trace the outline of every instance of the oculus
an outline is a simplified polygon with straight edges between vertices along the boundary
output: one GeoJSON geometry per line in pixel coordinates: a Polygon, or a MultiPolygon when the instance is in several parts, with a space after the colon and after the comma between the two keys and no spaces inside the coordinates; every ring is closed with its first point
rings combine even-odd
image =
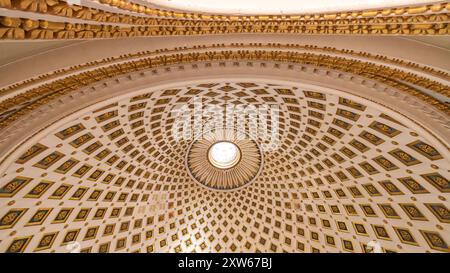
{"type": "Polygon", "coordinates": [[[225,190],[230,190],[240,188],[255,180],[262,168],[262,153],[260,147],[256,141],[249,136],[234,129],[221,128],[205,132],[195,139],[189,147],[186,157],[186,164],[189,174],[194,180],[210,189],[225,190]]]}
{"type": "Polygon", "coordinates": [[[241,157],[241,153],[238,147],[234,143],[226,141],[221,141],[213,144],[210,148],[208,152],[208,159],[211,164],[216,167],[222,169],[227,169],[232,167],[236,165],[239,161],[241,157]]]}

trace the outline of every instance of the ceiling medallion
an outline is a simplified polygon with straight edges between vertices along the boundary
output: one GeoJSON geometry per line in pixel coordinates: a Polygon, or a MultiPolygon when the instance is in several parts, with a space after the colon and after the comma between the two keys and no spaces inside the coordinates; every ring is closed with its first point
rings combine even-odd
{"type": "Polygon", "coordinates": [[[205,132],[194,140],[189,147],[186,156],[186,164],[188,172],[193,179],[202,185],[211,189],[222,190],[231,190],[243,187],[256,179],[262,169],[263,157],[260,147],[256,141],[246,134],[233,129],[221,128],[205,132]]]}

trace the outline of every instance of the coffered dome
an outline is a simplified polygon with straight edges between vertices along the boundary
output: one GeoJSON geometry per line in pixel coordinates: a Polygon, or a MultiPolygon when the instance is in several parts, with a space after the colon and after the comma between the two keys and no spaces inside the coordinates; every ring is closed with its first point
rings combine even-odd
{"type": "MultiPolygon", "coordinates": [[[[7,208],[2,219],[3,228],[18,232],[12,237],[28,242],[21,247],[34,251],[50,248],[61,252],[67,242],[81,240],[84,250],[99,251],[130,251],[144,247],[148,251],[277,251],[338,250],[361,251],[372,238],[383,240],[385,249],[394,251],[445,250],[445,230],[436,230],[435,222],[446,223],[446,195],[448,191],[448,155],[443,144],[423,127],[399,113],[376,103],[336,90],[307,85],[256,80],[240,81],[225,79],[134,92],[118,99],[111,99],[72,114],[22,145],[24,151],[14,153],[2,176],[2,207],[7,208]],[[263,151],[264,161],[259,149],[260,139],[238,139],[225,129],[214,132],[205,132],[203,137],[192,142],[174,139],[171,126],[174,122],[172,109],[178,104],[184,104],[201,95],[205,102],[222,104],[245,101],[256,105],[267,101],[281,108],[278,149],[263,151]],[[208,148],[219,141],[228,141],[240,148],[238,164],[224,171],[208,162],[208,148]],[[243,186],[248,183],[247,187],[231,192],[221,191],[243,186]],[[121,236],[113,236],[116,232],[129,232],[121,236]],[[36,237],[35,244],[28,243],[36,237]]],[[[15,245],[5,239],[3,248],[11,250],[15,245]]]]}
{"type": "Polygon", "coordinates": [[[374,252],[450,252],[449,83],[448,3],[436,1],[352,1],[330,5],[323,1],[294,6],[288,0],[275,4],[265,0],[255,9],[253,0],[239,10],[231,9],[228,1],[115,1],[101,0],[74,4],[69,1],[0,1],[0,50],[7,53],[0,57],[0,252],[374,252]]]}

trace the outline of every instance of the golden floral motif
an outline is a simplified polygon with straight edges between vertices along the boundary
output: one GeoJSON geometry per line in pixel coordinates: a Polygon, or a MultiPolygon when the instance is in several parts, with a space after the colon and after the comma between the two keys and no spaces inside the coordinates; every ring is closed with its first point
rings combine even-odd
{"type": "Polygon", "coordinates": [[[192,19],[221,20],[219,19],[238,20],[252,19],[263,20],[271,19],[276,20],[286,18],[298,19],[298,18],[303,17],[306,19],[322,18],[327,19],[360,17],[370,17],[383,16],[424,13],[428,11],[439,12],[444,9],[448,9],[449,5],[448,3],[441,3],[423,6],[424,5],[407,7],[390,8],[379,10],[367,10],[343,12],[338,13],[316,14],[300,16],[302,15],[273,15],[251,16],[237,16],[212,14],[192,13],[180,12],[169,10],[164,10],[152,8],[143,5],[132,3],[127,0],[100,0],[101,3],[116,7],[122,9],[143,14],[154,16],[192,19]]]}
{"type": "Polygon", "coordinates": [[[92,17],[92,12],[93,11],[89,12],[91,10],[86,9],[86,10],[79,6],[71,6],[64,4],[60,3],[56,5],[54,5],[51,9],[51,11],[56,15],[68,17],[76,17],[80,19],[90,20],[92,17]],[[77,11],[82,11],[78,14],[77,11]]]}
{"type": "Polygon", "coordinates": [[[24,177],[16,177],[13,179],[5,185],[0,188],[0,198],[5,197],[11,197],[13,196],[29,183],[29,182],[33,180],[32,178],[24,177]]]}
{"type": "MultiPolygon", "coordinates": [[[[129,26],[125,27],[110,25],[101,25],[58,22],[52,22],[40,20],[38,28],[31,30],[26,30],[24,26],[23,22],[31,19],[18,19],[22,23],[17,27],[25,31],[26,36],[20,37],[6,35],[12,28],[6,25],[2,28],[4,33],[0,37],[0,39],[70,39],[105,38],[105,30],[112,37],[138,37],[157,36],[180,35],[197,35],[216,34],[239,33],[284,33],[307,34],[352,34],[359,35],[376,34],[423,35],[446,35],[449,31],[448,22],[438,23],[432,22],[424,24],[408,24],[386,23],[378,25],[368,25],[358,22],[354,24],[346,24],[341,26],[336,24],[317,24],[309,25],[309,23],[294,24],[282,25],[263,24],[260,28],[254,28],[254,24],[234,26],[222,26],[210,24],[203,26],[129,26]],[[58,32],[66,32],[70,30],[74,31],[75,36],[66,37],[58,32]],[[43,31],[45,35],[41,34],[37,35],[43,31]]],[[[0,21],[4,21],[4,16],[0,21]]],[[[109,17],[110,20],[115,17],[109,17]]],[[[5,20],[11,20],[10,17],[5,20]]]]}
{"type": "MultiPolygon", "coordinates": [[[[169,12],[159,13],[157,9],[142,7],[134,10],[135,12],[152,16],[153,17],[132,16],[120,13],[109,12],[88,7],[69,4],[61,0],[41,0],[37,1],[29,0],[17,0],[15,4],[11,5],[10,1],[0,1],[0,7],[31,11],[72,18],[108,23],[116,23],[156,27],[151,35],[166,34],[199,34],[195,31],[186,31],[188,27],[199,30],[204,29],[219,28],[228,33],[233,32],[275,32],[283,33],[291,32],[294,27],[305,26],[304,33],[317,33],[317,25],[335,27],[323,29],[322,34],[391,34],[387,25],[404,24],[419,24],[416,30],[405,28],[403,34],[439,34],[445,31],[445,25],[442,25],[443,29],[435,33],[430,27],[430,23],[448,22],[448,14],[442,11],[450,6],[442,4],[393,9],[370,11],[357,11],[329,14],[277,16],[231,16],[195,14],[189,15],[185,13],[169,12]],[[348,27],[354,25],[364,26],[360,28],[348,27]],[[365,27],[365,25],[371,26],[372,29],[365,27]],[[155,15],[163,18],[154,18],[155,15]]],[[[123,5],[114,5],[115,1],[108,3],[123,9],[123,5]]],[[[66,35],[55,35],[61,39],[66,35]]],[[[403,33],[396,29],[393,33],[403,33]]]]}
{"type": "Polygon", "coordinates": [[[56,0],[20,0],[22,1],[18,1],[18,7],[23,10],[31,11],[35,12],[37,11],[41,12],[46,13],[49,7],[56,5],[59,2],[56,0]]]}
{"type": "Polygon", "coordinates": [[[8,253],[20,253],[24,251],[30,241],[33,236],[28,236],[30,237],[18,238],[14,239],[14,240],[11,244],[6,251],[8,253]]]}

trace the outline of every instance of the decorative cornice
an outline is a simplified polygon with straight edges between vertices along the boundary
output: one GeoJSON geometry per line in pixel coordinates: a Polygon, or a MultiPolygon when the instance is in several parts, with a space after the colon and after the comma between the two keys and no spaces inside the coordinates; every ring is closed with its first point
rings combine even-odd
{"type": "Polygon", "coordinates": [[[380,16],[387,16],[410,15],[420,14],[430,12],[435,13],[450,9],[450,4],[447,2],[438,3],[429,5],[420,5],[397,7],[381,9],[377,9],[359,10],[343,12],[336,12],[316,14],[309,14],[283,15],[245,16],[239,16],[215,14],[192,13],[175,11],[164,9],[159,9],[146,5],[139,4],[126,0],[100,0],[101,3],[120,9],[145,15],[152,16],[175,18],[196,19],[219,20],[268,20],[291,19],[298,20],[302,18],[308,19],[319,18],[331,19],[342,18],[375,17],[380,16]]]}
{"type": "Polygon", "coordinates": [[[410,24],[387,23],[372,25],[359,24],[355,25],[341,25],[335,24],[327,25],[303,23],[299,22],[291,25],[283,23],[263,24],[257,24],[213,26],[172,26],[168,27],[156,26],[139,26],[123,27],[114,25],[69,23],[6,17],[2,16],[0,19],[0,39],[5,40],[60,40],[83,39],[104,39],[134,37],[169,36],[174,35],[197,35],[220,34],[247,33],[273,33],[296,34],[313,34],[366,35],[447,35],[449,32],[449,26],[447,22],[443,23],[426,23],[410,24]]]}
{"type": "Polygon", "coordinates": [[[273,33],[318,34],[391,35],[445,35],[449,32],[448,28],[450,4],[446,3],[432,5],[396,8],[383,10],[374,10],[324,14],[277,16],[232,16],[176,13],[166,12],[161,13],[153,8],[143,7],[123,1],[100,1],[118,8],[134,12],[127,14],[103,10],[84,6],[70,5],[64,1],[58,0],[33,1],[28,0],[1,0],[0,7],[13,11],[20,11],[25,18],[14,18],[15,14],[7,13],[0,17],[0,39],[98,39],[105,38],[183,35],[220,34],[237,33],[273,33]],[[43,18],[42,14],[54,17],[61,17],[61,20],[43,18]],[[40,14],[43,20],[37,20],[33,13],[40,14]]]}
{"type": "MultiPolygon", "coordinates": [[[[232,43],[230,44],[223,44],[201,45],[181,49],[185,51],[194,50],[216,50],[222,48],[228,48],[233,50],[242,49],[263,49],[267,48],[271,49],[288,50],[304,50],[308,52],[312,52],[343,55],[341,57],[350,57],[361,58],[370,61],[382,62],[387,65],[391,64],[402,68],[409,69],[428,74],[441,78],[446,81],[450,81],[450,76],[447,72],[418,64],[404,61],[399,59],[395,59],[380,55],[375,55],[365,52],[357,52],[353,50],[339,49],[331,47],[321,47],[313,45],[286,44],[272,43],[265,44],[259,43],[232,43]]],[[[148,57],[161,54],[175,53],[180,52],[180,48],[165,48],[154,51],[149,51],[132,53],[116,57],[112,57],[74,66],[49,73],[40,75],[35,78],[25,80],[0,89],[0,96],[25,88],[31,85],[35,85],[40,83],[66,74],[80,72],[80,71],[123,61],[131,60],[137,58],[148,57]]],[[[428,86],[436,84],[434,82],[430,82],[428,86]]]]}
{"type": "Polygon", "coordinates": [[[47,83],[5,100],[0,103],[0,110],[4,117],[0,124],[0,128],[4,128],[22,116],[54,99],[102,80],[130,73],[166,66],[216,61],[220,62],[229,61],[270,61],[314,66],[348,73],[375,80],[414,96],[445,113],[450,113],[448,105],[418,90],[413,86],[421,86],[450,98],[450,88],[444,85],[413,74],[372,63],[328,55],[274,50],[221,50],[202,52],[183,52],[181,49],[178,53],[142,58],[126,62],[118,63],[73,75],[47,83]]]}
{"type": "Polygon", "coordinates": [[[138,16],[116,13],[83,6],[69,5],[66,2],[55,0],[48,3],[44,1],[39,5],[30,3],[30,1],[22,1],[11,4],[5,3],[0,1],[0,6],[7,9],[38,13],[75,19],[105,23],[115,23],[145,26],[166,26],[214,27],[223,26],[234,27],[238,26],[243,27],[247,27],[254,24],[263,25],[269,25],[275,22],[282,25],[293,26],[300,24],[309,25],[376,25],[392,23],[403,24],[410,24],[443,23],[448,22],[448,15],[446,7],[442,4],[440,9],[416,9],[424,12],[384,13],[378,14],[371,12],[352,13],[348,16],[337,14],[332,15],[328,14],[293,16],[283,16],[279,18],[252,18],[239,17],[231,19],[229,18],[199,19],[193,20],[184,18],[180,19],[168,18],[155,18],[144,15],[138,16]]]}

